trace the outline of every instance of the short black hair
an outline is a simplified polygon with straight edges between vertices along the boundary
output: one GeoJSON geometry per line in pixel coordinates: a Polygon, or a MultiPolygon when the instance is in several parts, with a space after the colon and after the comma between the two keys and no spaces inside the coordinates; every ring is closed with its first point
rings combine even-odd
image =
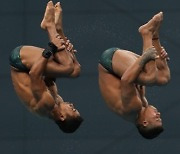
{"type": "Polygon", "coordinates": [[[140,124],[138,124],[136,125],[139,132],[144,138],[148,139],[152,139],[160,135],[164,130],[165,129],[161,126],[154,127],[148,128],[147,128],[140,124]]]}
{"type": "Polygon", "coordinates": [[[83,121],[83,118],[81,116],[77,116],[79,117],[73,118],[69,117],[63,121],[60,120],[56,121],[55,122],[64,133],[72,133],[76,131],[79,127],[83,121]]]}

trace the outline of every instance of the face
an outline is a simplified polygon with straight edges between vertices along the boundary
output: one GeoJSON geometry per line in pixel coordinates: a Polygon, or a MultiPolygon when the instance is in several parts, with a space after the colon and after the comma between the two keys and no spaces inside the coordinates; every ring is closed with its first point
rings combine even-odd
{"type": "Polygon", "coordinates": [[[66,117],[71,117],[75,118],[79,116],[80,116],[80,114],[77,109],[75,109],[73,104],[72,103],[64,102],[62,103],[60,103],[59,107],[61,111],[60,111],[63,116],[66,117]]]}
{"type": "Polygon", "coordinates": [[[145,110],[144,112],[145,120],[149,126],[154,126],[152,127],[156,126],[154,127],[158,126],[162,126],[162,121],[160,116],[160,112],[158,112],[158,110],[153,106],[148,106],[145,110]]]}

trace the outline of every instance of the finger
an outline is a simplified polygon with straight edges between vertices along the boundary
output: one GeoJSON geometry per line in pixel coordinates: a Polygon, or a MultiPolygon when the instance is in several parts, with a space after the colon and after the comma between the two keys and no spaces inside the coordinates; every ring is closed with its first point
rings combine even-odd
{"type": "Polygon", "coordinates": [[[70,50],[74,49],[73,48],[73,46],[70,42],[70,50]]]}
{"type": "Polygon", "coordinates": [[[168,57],[165,59],[168,61],[170,61],[170,58],[168,57]]]}
{"type": "Polygon", "coordinates": [[[56,35],[56,38],[61,39],[61,36],[60,35],[56,35]]]}
{"type": "Polygon", "coordinates": [[[68,51],[71,51],[71,47],[69,45],[67,48],[68,51]]]}
{"type": "Polygon", "coordinates": [[[70,51],[69,47],[67,47],[67,51],[70,51]]]}
{"type": "Polygon", "coordinates": [[[69,45],[70,41],[68,39],[66,42],[66,45],[69,45]]]}
{"type": "Polygon", "coordinates": [[[166,53],[162,53],[161,56],[161,58],[167,58],[168,56],[168,54],[166,53]]]}
{"type": "Polygon", "coordinates": [[[60,40],[61,44],[65,44],[65,41],[62,39],[60,40]]]}
{"type": "Polygon", "coordinates": [[[168,53],[163,49],[162,48],[161,53],[168,53]]]}

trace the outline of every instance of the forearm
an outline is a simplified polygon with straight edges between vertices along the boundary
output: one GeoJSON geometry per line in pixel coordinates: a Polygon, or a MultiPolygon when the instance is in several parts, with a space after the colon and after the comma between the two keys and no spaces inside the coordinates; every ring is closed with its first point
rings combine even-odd
{"type": "Polygon", "coordinates": [[[148,105],[147,99],[144,97],[146,96],[142,97],[141,98],[141,99],[143,107],[147,107],[148,105]]]}
{"type": "Polygon", "coordinates": [[[57,104],[61,102],[63,102],[63,100],[61,96],[59,96],[57,87],[55,81],[57,79],[53,78],[50,78],[46,76],[44,80],[46,84],[46,85],[48,88],[48,89],[50,92],[56,103],[57,104]]]}

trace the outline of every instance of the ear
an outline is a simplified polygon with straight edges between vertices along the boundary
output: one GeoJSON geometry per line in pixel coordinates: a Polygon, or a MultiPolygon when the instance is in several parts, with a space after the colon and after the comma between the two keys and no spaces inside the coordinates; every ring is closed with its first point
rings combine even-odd
{"type": "Polygon", "coordinates": [[[148,123],[145,119],[143,122],[143,126],[145,127],[149,124],[148,123]]]}

